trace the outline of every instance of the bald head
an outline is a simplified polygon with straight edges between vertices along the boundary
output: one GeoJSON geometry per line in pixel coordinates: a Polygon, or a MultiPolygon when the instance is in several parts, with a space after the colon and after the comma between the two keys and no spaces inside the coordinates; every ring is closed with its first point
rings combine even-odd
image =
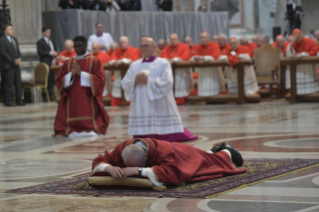
{"type": "Polygon", "coordinates": [[[158,47],[161,51],[162,50],[165,48],[166,44],[164,39],[160,39],[158,42],[158,47]]]}
{"type": "Polygon", "coordinates": [[[205,46],[209,44],[210,40],[210,34],[209,36],[208,32],[202,32],[200,35],[200,39],[202,44],[205,46]]]}
{"type": "Polygon", "coordinates": [[[256,35],[252,37],[251,41],[256,44],[257,44],[257,36],[256,35]]]}
{"type": "Polygon", "coordinates": [[[127,49],[129,46],[129,41],[128,37],[124,36],[121,36],[119,40],[120,45],[123,50],[127,49]]]}
{"type": "Polygon", "coordinates": [[[233,38],[230,39],[230,44],[233,51],[237,51],[238,47],[239,47],[239,43],[237,39],[233,38]]]}
{"type": "Polygon", "coordinates": [[[219,45],[220,47],[224,47],[227,43],[227,36],[228,35],[223,34],[219,35],[219,45]]]}
{"type": "Polygon", "coordinates": [[[64,43],[65,49],[69,54],[73,52],[74,50],[74,42],[71,40],[66,40],[64,43]]]}
{"type": "Polygon", "coordinates": [[[118,44],[116,42],[112,42],[110,46],[110,48],[113,52],[117,47],[118,49],[118,44]]]}
{"type": "Polygon", "coordinates": [[[95,55],[99,54],[100,50],[100,43],[96,41],[97,42],[93,42],[92,45],[92,51],[94,55],[95,55]]]}
{"type": "Polygon", "coordinates": [[[184,42],[191,48],[193,46],[193,42],[191,37],[189,36],[185,37],[185,38],[184,42]]]}
{"type": "Polygon", "coordinates": [[[277,36],[276,39],[277,47],[281,49],[282,48],[284,47],[285,40],[283,36],[277,36]]]}
{"type": "Polygon", "coordinates": [[[256,43],[257,41],[257,46],[259,47],[263,45],[264,43],[264,39],[263,35],[259,35],[258,34],[257,39],[256,43]]]}
{"type": "Polygon", "coordinates": [[[172,33],[174,34],[171,34],[169,40],[170,38],[170,42],[173,47],[178,45],[179,41],[178,35],[176,33],[172,33]]]}
{"type": "Polygon", "coordinates": [[[219,36],[218,35],[214,35],[213,38],[213,42],[218,43],[219,43],[219,36]]]}
{"type": "Polygon", "coordinates": [[[122,154],[122,158],[125,165],[125,166],[130,167],[145,167],[147,159],[147,154],[143,148],[140,145],[136,144],[131,144],[127,146],[126,146],[123,151],[122,154]]]}
{"type": "Polygon", "coordinates": [[[247,37],[243,36],[241,37],[240,38],[240,45],[247,46],[248,44],[248,42],[247,37]]]}
{"type": "Polygon", "coordinates": [[[143,58],[147,58],[151,57],[154,53],[156,48],[156,45],[153,39],[149,37],[144,36],[144,37],[141,38],[141,42],[140,46],[142,55],[143,58]]]}

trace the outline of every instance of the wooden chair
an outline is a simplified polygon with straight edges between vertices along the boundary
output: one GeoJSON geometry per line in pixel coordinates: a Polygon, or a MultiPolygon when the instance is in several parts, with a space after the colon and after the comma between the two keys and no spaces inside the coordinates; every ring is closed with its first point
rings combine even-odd
{"type": "Polygon", "coordinates": [[[32,88],[38,88],[37,91],[37,99],[39,103],[40,101],[40,93],[44,92],[42,91],[44,90],[46,94],[48,102],[50,102],[50,99],[49,94],[47,88],[48,82],[49,68],[47,64],[43,63],[40,63],[36,65],[33,72],[33,82],[31,83],[27,83],[23,84],[22,93],[22,99],[24,99],[24,93],[25,89],[30,89],[30,93],[32,88]]]}
{"type": "Polygon", "coordinates": [[[276,93],[276,97],[278,97],[279,93],[279,85],[280,87],[279,76],[278,72],[280,65],[280,50],[276,48],[269,44],[264,44],[259,48],[254,50],[254,63],[257,81],[258,81],[258,85],[262,86],[269,85],[269,90],[263,90],[257,91],[262,95],[270,94],[272,97],[273,93],[276,93]],[[277,88],[277,92],[273,92],[273,87],[275,84],[277,88]]]}

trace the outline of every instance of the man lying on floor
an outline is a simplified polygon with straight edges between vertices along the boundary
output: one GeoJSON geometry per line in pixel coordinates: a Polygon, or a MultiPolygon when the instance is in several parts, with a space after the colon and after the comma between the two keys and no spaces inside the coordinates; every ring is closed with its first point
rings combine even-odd
{"type": "Polygon", "coordinates": [[[170,142],[147,138],[144,139],[134,139],[125,141],[117,146],[111,153],[106,151],[104,155],[100,155],[93,160],[92,169],[94,173],[101,172],[106,172],[116,179],[124,179],[130,176],[139,176],[148,178],[156,186],[160,186],[164,184],[177,184],[186,181],[201,181],[224,177],[226,175],[233,175],[243,173],[247,171],[246,169],[237,170],[234,166],[243,166],[243,160],[241,154],[228,143],[226,142],[214,147],[207,152],[186,144],[174,142],[170,142]]]}

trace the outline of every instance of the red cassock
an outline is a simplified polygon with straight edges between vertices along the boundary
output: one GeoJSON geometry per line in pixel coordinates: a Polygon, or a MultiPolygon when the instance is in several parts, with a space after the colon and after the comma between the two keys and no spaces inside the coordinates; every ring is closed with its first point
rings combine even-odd
{"type": "MultiPolygon", "coordinates": [[[[121,48],[120,47],[114,50],[113,54],[112,52],[111,60],[120,60],[124,58],[131,59],[129,60],[135,61],[139,59],[141,54],[140,54],[139,50],[133,47],[129,46],[128,48],[124,50],[121,48]]],[[[117,106],[121,105],[122,99],[120,98],[112,97],[111,104],[111,106],[117,106]]]]}
{"type": "Polygon", "coordinates": [[[100,59],[102,63],[103,64],[107,64],[110,60],[111,59],[109,55],[106,53],[100,50],[101,51],[97,54],[95,55],[93,52],[91,55],[100,59]]]}
{"type": "Polygon", "coordinates": [[[194,55],[195,57],[195,54],[197,50],[197,45],[192,45],[192,47],[189,47],[190,53],[190,57],[191,59],[194,55]]]}
{"type": "Polygon", "coordinates": [[[223,47],[219,46],[220,50],[220,55],[228,55],[231,50],[231,46],[228,44],[227,44],[223,47]]]}
{"type": "MultiPolygon", "coordinates": [[[[133,143],[137,140],[142,140],[148,147],[148,160],[147,167],[152,167],[155,174],[159,182],[173,184],[177,184],[186,181],[202,181],[224,177],[226,175],[233,175],[243,173],[247,171],[247,169],[238,170],[233,166],[229,155],[225,152],[220,152],[212,154],[186,144],[175,142],[170,142],[153,139],[131,139],[133,140],[128,140],[116,146],[116,148],[110,153],[105,151],[105,155],[100,155],[93,160],[92,169],[100,163],[107,163],[113,166],[125,167],[123,160],[121,156],[123,149],[128,145],[133,143]]],[[[95,174],[99,176],[99,173],[95,174]]]]}
{"type": "Polygon", "coordinates": [[[102,95],[105,83],[105,79],[103,66],[100,60],[89,55],[80,60],[71,59],[65,62],[58,75],[56,80],[56,84],[60,92],[61,96],[54,127],[56,135],[68,135],[73,132],[81,132],[85,131],[88,132],[93,131],[99,134],[105,134],[109,123],[109,117],[104,108],[102,100],[102,95]],[[91,87],[81,87],[81,80],[79,76],[75,75],[73,83],[70,87],[64,89],[64,78],[71,70],[72,66],[75,61],[77,62],[83,72],[86,72],[90,74],[91,87]]]}
{"type": "Polygon", "coordinates": [[[109,49],[109,51],[108,49],[106,53],[111,57],[112,53],[113,53],[112,49],[109,49]]]}
{"type": "Polygon", "coordinates": [[[316,43],[310,38],[303,38],[301,42],[301,43],[294,42],[292,46],[293,48],[296,52],[296,54],[303,52],[305,52],[309,54],[309,56],[315,56],[317,53],[318,52],[316,43]]]}
{"type": "Polygon", "coordinates": [[[228,59],[230,66],[234,66],[239,63],[238,55],[243,54],[247,54],[251,57],[252,57],[250,48],[247,46],[243,46],[239,45],[237,50],[235,51],[236,53],[236,55],[231,55],[231,53],[232,49],[227,56],[228,56],[228,59]]]}
{"type": "MultiPolygon", "coordinates": [[[[73,58],[76,54],[75,50],[74,50],[70,53],[69,53],[65,50],[61,52],[60,52],[58,56],[56,57],[60,57],[63,56],[67,58],[73,58]]],[[[60,61],[59,64],[63,65],[64,61],[60,61]]]]}
{"type": "Polygon", "coordinates": [[[174,47],[171,45],[166,46],[161,52],[160,56],[161,58],[165,58],[169,60],[170,60],[176,57],[181,59],[185,61],[188,61],[190,58],[190,52],[189,47],[187,44],[183,43],[177,43],[179,44],[174,47]]]}
{"type": "MultiPolygon", "coordinates": [[[[285,57],[286,55],[286,50],[289,44],[289,42],[285,42],[283,47],[281,48],[281,52],[285,57]]],[[[277,42],[276,41],[271,44],[276,48],[278,48],[277,42]]]]}
{"type": "Polygon", "coordinates": [[[197,46],[197,50],[195,54],[195,55],[204,56],[208,56],[208,55],[213,57],[214,59],[218,59],[218,58],[220,55],[220,48],[218,44],[214,42],[209,42],[209,44],[205,46],[206,45],[200,44],[197,46]]]}
{"type": "MultiPolygon", "coordinates": [[[[189,61],[191,55],[189,46],[187,44],[183,43],[180,42],[175,46],[174,47],[171,45],[166,46],[161,52],[160,57],[163,58],[170,60],[174,58],[179,58],[185,61],[189,61]]],[[[176,103],[179,105],[184,105],[186,101],[186,97],[182,97],[178,98],[175,97],[176,103]]]]}

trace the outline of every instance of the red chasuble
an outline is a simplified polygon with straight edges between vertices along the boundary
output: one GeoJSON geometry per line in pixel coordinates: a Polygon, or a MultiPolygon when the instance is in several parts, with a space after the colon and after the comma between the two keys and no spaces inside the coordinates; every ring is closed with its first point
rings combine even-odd
{"type": "MultiPolygon", "coordinates": [[[[74,50],[70,53],[69,53],[65,50],[61,52],[60,53],[58,56],[59,57],[63,56],[69,58],[73,58],[76,54],[75,50],[74,50]]],[[[63,65],[64,61],[59,61],[59,64],[63,65]]]]}
{"type": "Polygon", "coordinates": [[[91,55],[100,59],[102,63],[103,64],[107,64],[110,60],[110,56],[106,53],[100,50],[100,52],[96,55],[92,53],[91,55]]]}
{"type": "Polygon", "coordinates": [[[224,177],[226,175],[233,175],[243,173],[247,171],[247,169],[238,170],[233,166],[229,155],[225,152],[220,152],[212,154],[186,144],[174,142],[172,143],[165,141],[147,138],[149,139],[136,139],[128,140],[116,146],[116,148],[110,153],[105,151],[105,155],[100,155],[93,160],[92,167],[92,171],[99,163],[107,163],[113,165],[111,166],[125,167],[121,154],[126,146],[133,143],[137,140],[142,140],[148,147],[148,160],[147,167],[152,167],[158,181],[163,183],[176,184],[186,181],[202,181],[224,177]]]}
{"type": "Polygon", "coordinates": [[[160,55],[161,58],[165,58],[169,60],[170,60],[176,57],[181,59],[185,61],[188,61],[190,58],[190,52],[189,47],[187,44],[183,43],[179,43],[174,47],[170,45],[165,47],[162,51],[160,55]]]}
{"type": "Polygon", "coordinates": [[[209,44],[205,46],[206,45],[200,44],[197,47],[197,51],[195,55],[204,56],[212,56],[215,60],[216,58],[217,60],[220,55],[220,48],[218,44],[213,42],[209,42],[209,44]]]}
{"type": "Polygon", "coordinates": [[[228,59],[230,66],[234,66],[239,63],[238,55],[243,54],[248,54],[251,58],[251,51],[248,46],[243,46],[239,45],[238,49],[234,52],[236,52],[236,55],[231,55],[231,50],[228,55],[228,59]]]}
{"type": "Polygon", "coordinates": [[[292,46],[293,48],[296,52],[296,54],[303,52],[305,52],[309,54],[309,56],[314,56],[316,55],[318,50],[317,51],[317,46],[315,42],[310,38],[303,38],[301,42],[301,43],[294,42],[292,46]]]}
{"type": "Polygon", "coordinates": [[[109,117],[103,106],[102,98],[105,82],[104,70],[100,60],[89,55],[80,60],[71,59],[65,62],[58,75],[56,81],[57,86],[60,91],[61,97],[54,125],[56,135],[68,135],[73,132],[81,132],[85,131],[88,132],[93,131],[99,134],[105,134],[109,123],[109,117]],[[74,62],[77,62],[83,72],[86,72],[90,74],[91,87],[82,87],[80,78],[77,74],[74,78],[73,84],[64,90],[64,76],[70,72],[74,62]]]}
{"type": "Polygon", "coordinates": [[[228,55],[231,50],[231,46],[228,44],[227,44],[223,47],[219,46],[220,50],[220,55],[228,55]]]}

